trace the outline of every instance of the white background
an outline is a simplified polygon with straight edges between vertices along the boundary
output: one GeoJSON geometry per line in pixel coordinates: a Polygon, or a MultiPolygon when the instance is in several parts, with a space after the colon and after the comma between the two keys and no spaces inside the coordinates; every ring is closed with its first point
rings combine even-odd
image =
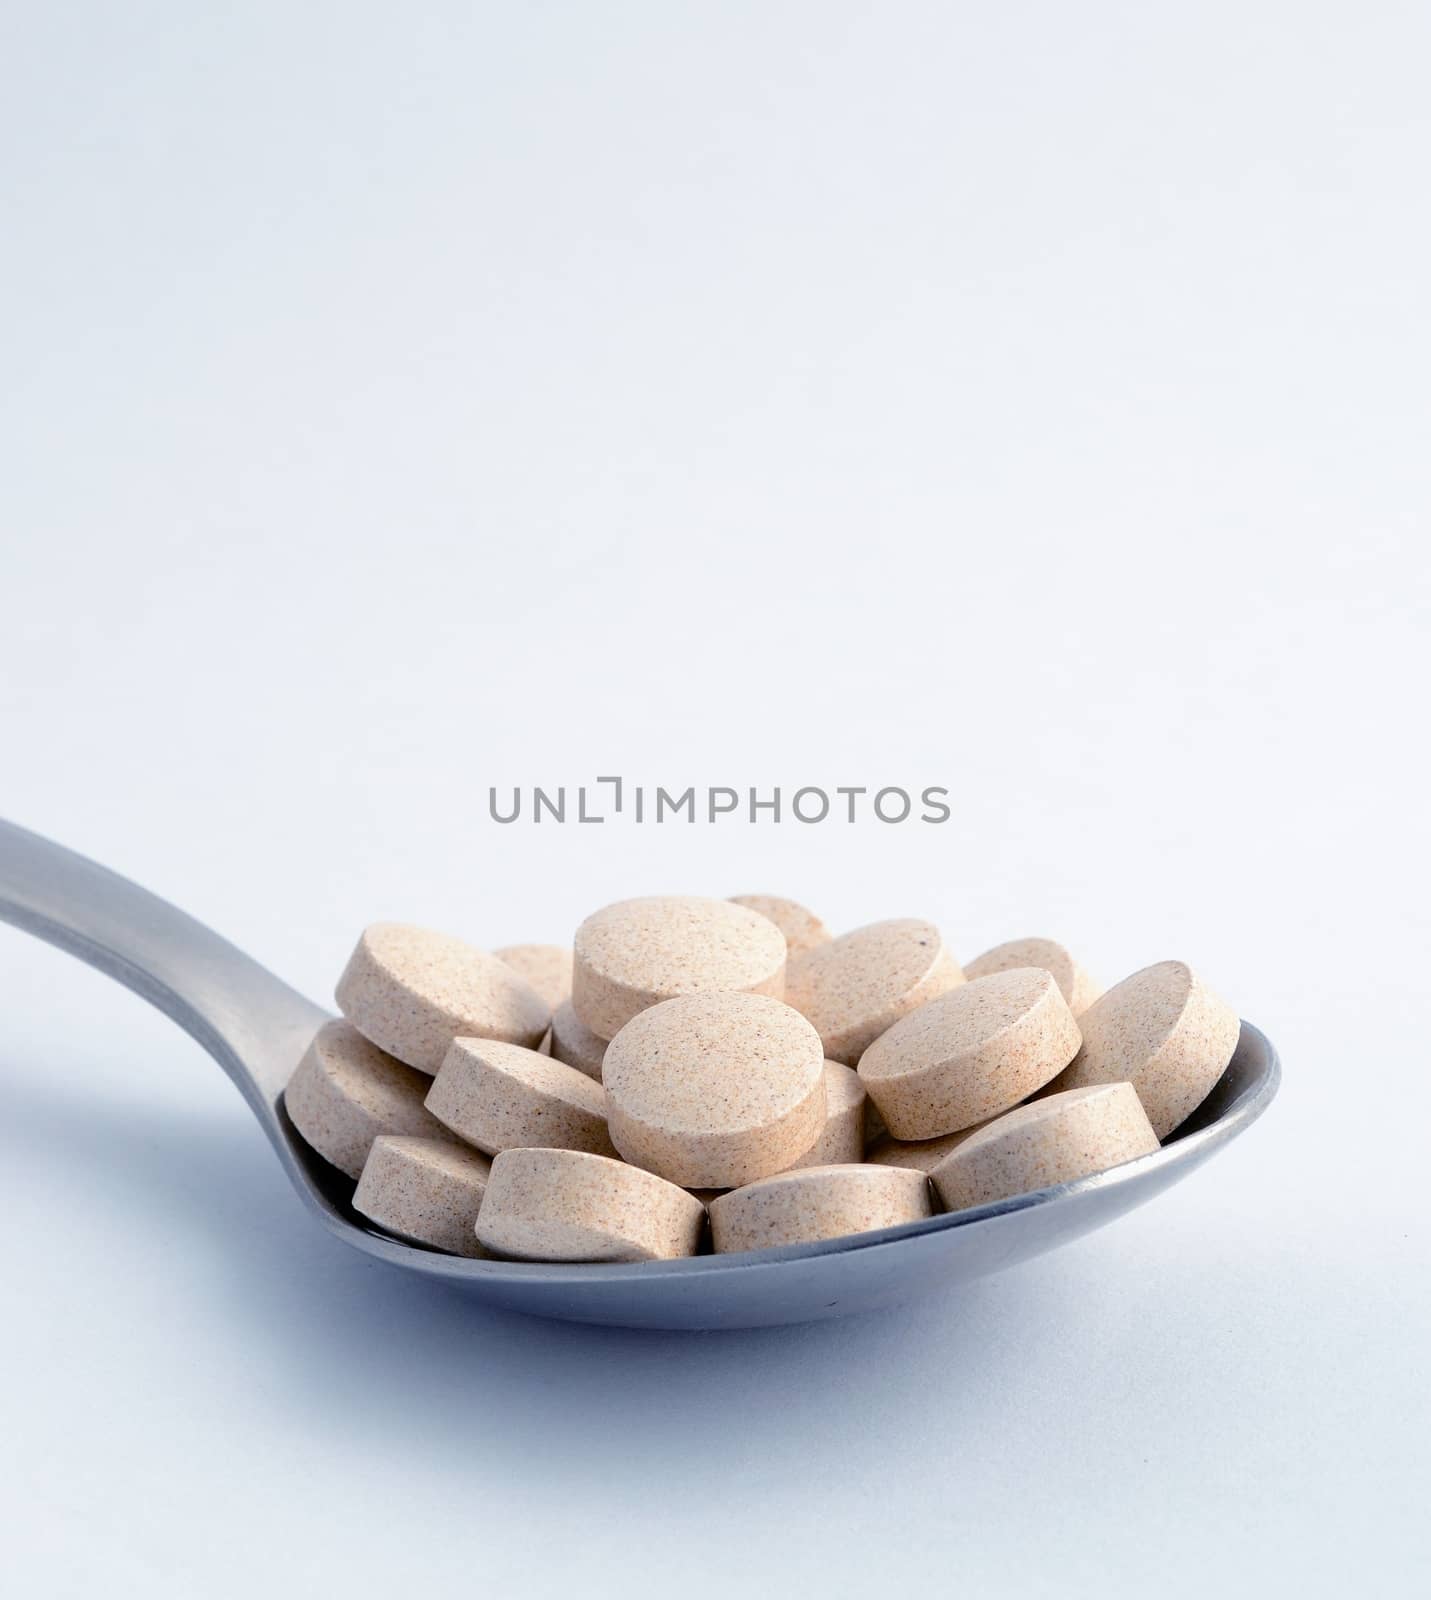
{"type": "Polygon", "coordinates": [[[1104,1233],[1001,1277],[882,1316],[746,1335],[627,1334],[493,1316],[345,1250],[307,1221],[218,1068],[154,1012],[58,953],[0,929],[3,1559],[19,1596],[417,1593],[429,1578],[474,1594],[1306,1594],[1413,1593],[1428,1554],[1425,739],[1431,455],[1428,13],[1419,5],[602,4],[10,7],[2,27],[0,808],[173,898],[322,1000],[364,921],[402,916],[493,943],[566,937],[586,910],[635,891],[789,892],[845,928],[882,915],[933,914],[961,956],[1023,932],[1063,936],[1107,982],[1159,957],[1184,956],[1282,1047],[1287,1085],[1264,1122],[1195,1179],[1104,1233]],[[488,785],[581,783],[601,772],[666,785],[947,784],[947,826],[497,827],[485,818],[488,785]]]}

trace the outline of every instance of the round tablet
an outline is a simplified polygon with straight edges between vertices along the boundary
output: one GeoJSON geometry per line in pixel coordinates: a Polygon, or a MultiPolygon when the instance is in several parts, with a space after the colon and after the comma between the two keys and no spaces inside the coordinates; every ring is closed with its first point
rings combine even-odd
{"type": "Polygon", "coordinates": [[[1108,1083],[1047,1096],[999,1117],[975,1132],[933,1170],[933,1181],[946,1210],[956,1211],[1072,1181],[1157,1151],[1160,1143],[1134,1089],[1129,1083],[1108,1083]]]}
{"type": "Polygon", "coordinates": [[[968,981],[895,1024],[865,1051],[858,1071],[892,1135],[899,1140],[924,1140],[949,1134],[1007,1111],[1055,1077],[1073,1058],[1080,1045],[1080,1030],[1049,971],[1024,967],[968,981]]]}
{"type": "Polygon", "coordinates": [[[579,1019],[594,1033],[609,1040],[633,1017],[655,1004],[676,996],[717,991],[782,996],[787,944],[779,929],[764,916],[728,901],[696,897],[673,896],[630,899],[607,907],[587,918],[575,935],[572,1003],[579,1019]]]}
{"type": "Polygon", "coordinates": [[[410,1241],[468,1257],[486,1254],[476,1238],[474,1227],[492,1165],[484,1155],[451,1140],[382,1136],[374,1142],[352,1200],[354,1208],[389,1233],[410,1241]]]}
{"type": "Polygon", "coordinates": [[[550,1039],[550,1053],[556,1059],[577,1069],[589,1077],[600,1081],[607,1041],[593,1033],[581,1023],[568,999],[556,1008],[553,1014],[550,1039]]]}
{"type": "Polygon", "coordinates": [[[873,1145],[863,1158],[868,1163],[887,1166],[905,1167],[929,1174],[949,1154],[982,1127],[987,1126],[988,1122],[982,1122],[951,1134],[923,1141],[901,1141],[886,1136],[873,1145]]]}
{"type": "Polygon", "coordinates": [[[602,1070],[611,1139],[626,1160],[687,1187],[733,1187],[782,1170],[809,1150],[823,1131],[826,1113],[824,1063],[818,1034],[804,1018],[780,1001],[763,995],[725,993],[680,996],[646,1009],[620,1030],[607,1049],[602,1070]]]}
{"type": "Polygon", "coordinates": [[[824,1062],[825,1114],[823,1126],[814,1144],[789,1170],[843,1163],[858,1163],[864,1159],[864,1127],[867,1093],[856,1072],[840,1063],[828,1060],[824,1062]]]}
{"type": "Polygon", "coordinates": [[[718,1252],[748,1251],[834,1238],[892,1226],[930,1216],[932,1209],[928,1180],[923,1173],[903,1168],[856,1164],[818,1167],[783,1173],[715,1198],[710,1205],[713,1248],[718,1252]]]}
{"type": "Polygon", "coordinates": [[[964,965],[965,977],[970,979],[1022,967],[1043,968],[1051,973],[1071,1011],[1077,1017],[1099,997],[1100,989],[1062,944],[1050,939],[1033,937],[1009,941],[994,947],[964,965]]]}
{"type": "Polygon", "coordinates": [[[365,1037],[409,1065],[432,1075],[437,1071],[452,1039],[459,1036],[493,1038],[535,1048],[550,1022],[550,1008],[523,978],[497,958],[451,936],[404,924],[379,923],[365,929],[337,986],[336,997],[340,1010],[365,1037]]]}
{"type": "Polygon", "coordinates": [[[530,985],[552,1011],[570,996],[571,988],[572,954],[568,947],[539,944],[521,944],[502,947],[494,951],[495,956],[511,968],[530,985]]]}
{"type": "Polygon", "coordinates": [[[615,1154],[607,1129],[602,1087],[571,1067],[535,1051],[497,1041],[465,1038],[454,1040],[428,1092],[426,1107],[440,1122],[463,1139],[491,1155],[510,1148],[523,1146],[574,1149],[611,1156],[615,1154]]]}
{"type": "Polygon", "coordinates": [[[1184,962],[1165,961],[1141,970],[1107,991],[1080,1019],[1084,1046],[1055,1088],[1061,1090],[1123,1080],[1132,1083],[1159,1138],[1166,1138],[1206,1098],[1231,1060],[1241,1032],[1237,1013],[1212,992],[1184,962]]]}
{"type": "Polygon", "coordinates": [[[565,1150],[522,1148],[508,1150],[496,1156],[475,1231],[482,1245],[498,1255],[532,1261],[565,1262],[629,1262],[668,1259],[696,1253],[706,1215],[700,1201],[653,1173],[602,1156],[565,1150]]]}
{"type": "Polygon", "coordinates": [[[741,895],[731,897],[731,903],[743,906],[765,917],[777,926],[785,937],[788,956],[795,956],[830,941],[832,936],[822,920],[798,902],[780,897],[760,895],[741,895]]]}
{"type": "Polygon", "coordinates": [[[946,948],[936,926],[921,919],[895,919],[863,927],[817,947],[791,961],[786,974],[786,1001],[808,1018],[820,1034],[826,1056],[853,1066],[867,1046],[904,1016],[963,982],[963,973],[946,948]]]}
{"type": "Polygon", "coordinates": [[[383,1134],[405,1134],[447,1138],[446,1131],[423,1105],[431,1080],[374,1046],[347,1022],[336,1018],[320,1028],[291,1077],[283,1097],[287,1113],[300,1134],[322,1157],[354,1179],[360,1175],[374,1140],[383,1134]]]}

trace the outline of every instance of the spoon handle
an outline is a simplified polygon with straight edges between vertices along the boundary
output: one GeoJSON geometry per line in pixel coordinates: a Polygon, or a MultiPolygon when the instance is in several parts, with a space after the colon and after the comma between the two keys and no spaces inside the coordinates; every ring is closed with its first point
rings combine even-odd
{"type": "Polygon", "coordinates": [[[0,918],[73,954],[133,990],[175,1020],[220,1063],[263,1123],[274,1124],[277,1099],[301,1053],[326,1014],[211,930],[163,900],[96,863],[15,824],[0,820],[0,918]]]}

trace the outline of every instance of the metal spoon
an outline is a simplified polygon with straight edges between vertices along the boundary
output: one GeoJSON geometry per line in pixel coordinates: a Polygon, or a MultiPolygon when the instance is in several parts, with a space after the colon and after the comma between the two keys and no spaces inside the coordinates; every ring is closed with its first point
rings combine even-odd
{"type": "Polygon", "coordinates": [[[190,916],[92,861],[10,823],[0,821],[0,917],[74,954],[139,993],[195,1037],[235,1083],[267,1135],[302,1203],[340,1240],[397,1267],[453,1282],[487,1304],[550,1317],[623,1326],[705,1329],[783,1324],[865,1310],[909,1298],[924,1289],[980,1276],[1041,1253],[1115,1218],[1186,1175],[1253,1122],[1276,1094],[1281,1072],[1273,1046],[1245,1021],[1236,1054],[1211,1096],[1158,1152],[1099,1175],[979,1208],[843,1239],[755,1253],[633,1265],[533,1265],[458,1258],[406,1245],[373,1232],[350,1206],[353,1183],[313,1153],[294,1130],[283,1106],[283,1088],[303,1050],[327,1014],[190,916]]]}

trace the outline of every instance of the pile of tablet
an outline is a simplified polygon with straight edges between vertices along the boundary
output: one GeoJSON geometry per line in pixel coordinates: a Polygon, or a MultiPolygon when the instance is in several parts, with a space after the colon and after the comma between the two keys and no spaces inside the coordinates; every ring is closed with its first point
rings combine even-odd
{"type": "Polygon", "coordinates": [[[1161,961],[1102,993],[1062,945],[1039,937],[1002,944],[960,967],[932,922],[906,917],[832,937],[815,914],[786,899],[669,896],[627,900],[597,911],[578,928],[572,947],[521,945],[487,953],[448,935],[392,923],[365,929],[336,989],[341,1016],[321,1029],[295,1070],[284,1099],[295,1128],[327,1160],[358,1181],[352,1204],[379,1228],[410,1242],[465,1255],[551,1262],[618,1262],[761,1249],[878,1229],[1070,1181],[1149,1154],[1207,1097],[1238,1044],[1239,1019],[1183,962],[1161,961]]]}

